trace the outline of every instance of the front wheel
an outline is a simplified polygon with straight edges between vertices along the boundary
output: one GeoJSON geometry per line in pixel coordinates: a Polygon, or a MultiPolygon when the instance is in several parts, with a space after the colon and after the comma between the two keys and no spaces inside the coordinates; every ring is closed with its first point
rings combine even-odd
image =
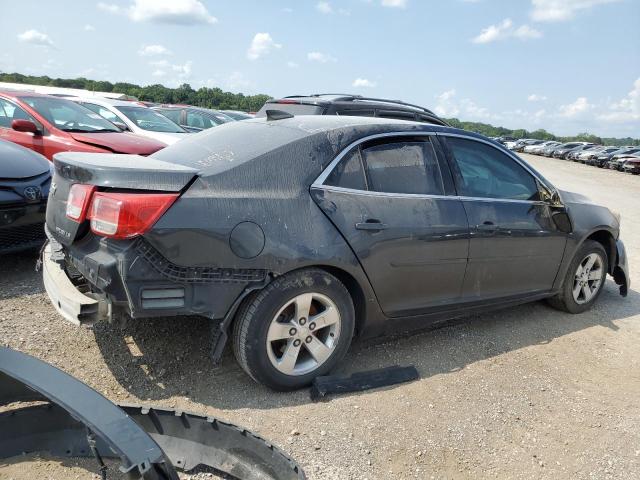
{"type": "Polygon", "coordinates": [[[238,363],[254,380],[276,390],[292,390],[306,386],[317,376],[324,375],[331,371],[345,355],[351,343],[355,322],[354,308],[349,292],[337,278],[320,269],[305,269],[279,277],[244,303],[235,320],[233,334],[233,350],[238,363]]]}
{"type": "Polygon", "coordinates": [[[581,313],[591,308],[602,291],[608,269],[608,261],[606,251],[600,243],[588,239],[577,251],[564,279],[561,292],[556,296],[548,300],[553,307],[570,313],[581,313]]]}

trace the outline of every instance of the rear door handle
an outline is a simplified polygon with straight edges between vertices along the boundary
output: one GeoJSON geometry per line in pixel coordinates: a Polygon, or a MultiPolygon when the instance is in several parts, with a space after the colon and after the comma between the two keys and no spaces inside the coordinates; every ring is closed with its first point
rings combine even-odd
{"type": "Polygon", "coordinates": [[[369,220],[365,222],[360,222],[355,224],[355,228],[359,230],[374,231],[378,231],[383,230],[388,228],[387,225],[377,220],[369,220]]]}
{"type": "Polygon", "coordinates": [[[482,224],[476,225],[476,229],[478,230],[490,232],[494,232],[498,230],[499,226],[489,221],[487,221],[482,224]]]}

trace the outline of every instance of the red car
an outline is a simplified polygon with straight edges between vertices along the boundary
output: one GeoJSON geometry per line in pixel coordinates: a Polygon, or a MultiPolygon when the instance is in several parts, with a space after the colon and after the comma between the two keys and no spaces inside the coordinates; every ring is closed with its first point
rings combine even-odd
{"type": "Polygon", "coordinates": [[[0,90],[0,139],[7,140],[31,149],[51,160],[54,154],[63,151],[98,153],[115,153],[149,155],[165,147],[165,143],[122,131],[115,125],[94,112],[74,102],[64,99],[32,92],[0,90]]]}

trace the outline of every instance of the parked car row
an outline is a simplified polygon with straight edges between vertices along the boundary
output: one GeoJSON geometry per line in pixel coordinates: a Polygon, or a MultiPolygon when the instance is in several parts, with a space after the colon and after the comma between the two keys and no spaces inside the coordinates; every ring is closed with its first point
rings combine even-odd
{"type": "Polygon", "coordinates": [[[607,146],[586,142],[571,142],[563,143],[556,141],[545,141],[534,139],[521,139],[517,140],[509,137],[496,137],[492,139],[502,144],[510,150],[560,159],[564,159],[599,167],[628,172],[634,174],[640,174],[640,146],[607,146]]]}
{"type": "Polygon", "coordinates": [[[103,98],[94,96],[78,97],[39,94],[28,90],[0,90],[0,254],[38,247],[45,239],[43,224],[51,177],[52,159],[55,154],[62,152],[129,154],[147,156],[197,131],[252,117],[232,110],[228,115],[217,111],[187,106],[154,106],[150,108],[142,102],[103,98]],[[180,116],[177,123],[170,118],[176,111],[180,116]],[[218,121],[208,121],[211,117],[218,121]]]}

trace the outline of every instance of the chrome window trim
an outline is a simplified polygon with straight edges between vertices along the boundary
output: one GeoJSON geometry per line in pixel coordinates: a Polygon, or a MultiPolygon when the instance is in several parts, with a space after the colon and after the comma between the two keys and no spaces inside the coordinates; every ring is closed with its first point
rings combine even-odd
{"type": "Polygon", "coordinates": [[[327,191],[341,193],[346,193],[363,196],[387,197],[402,198],[417,198],[439,200],[471,201],[492,202],[516,203],[534,205],[532,204],[546,205],[545,201],[535,200],[530,200],[508,199],[485,197],[473,197],[450,195],[416,194],[367,191],[334,186],[322,185],[312,185],[311,188],[319,189],[323,191],[327,191]]]}
{"type": "Polygon", "coordinates": [[[434,132],[389,132],[367,136],[353,142],[343,149],[329,164],[311,185],[311,188],[319,188],[325,190],[367,196],[377,196],[407,198],[417,198],[447,200],[468,201],[497,202],[546,205],[546,202],[539,200],[529,200],[483,197],[475,197],[452,195],[415,194],[366,191],[341,187],[324,185],[324,182],[336,166],[354,147],[371,140],[393,137],[417,137],[446,136],[474,140],[488,145],[501,152],[506,154],[515,161],[547,189],[556,191],[555,187],[551,187],[545,182],[520,159],[510,151],[497,148],[495,144],[490,141],[462,134],[434,132]]]}

